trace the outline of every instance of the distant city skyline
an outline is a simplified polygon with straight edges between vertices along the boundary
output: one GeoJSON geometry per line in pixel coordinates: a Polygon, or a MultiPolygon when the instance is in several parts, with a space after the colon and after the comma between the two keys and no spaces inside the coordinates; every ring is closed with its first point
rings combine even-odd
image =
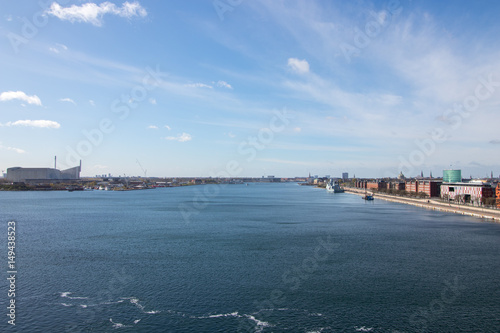
{"type": "Polygon", "coordinates": [[[204,1],[69,1],[47,2],[4,2],[0,19],[0,162],[0,171],[12,167],[53,167],[55,155],[59,169],[74,167],[82,160],[82,177],[102,174],[168,177],[208,176],[249,177],[302,177],[313,174],[341,177],[343,172],[362,178],[397,177],[401,171],[409,178],[419,175],[441,177],[444,169],[461,169],[463,177],[483,178],[500,174],[500,134],[496,127],[500,122],[500,46],[498,42],[500,3],[493,1],[454,1],[444,2],[400,0],[380,1],[204,1]]]}

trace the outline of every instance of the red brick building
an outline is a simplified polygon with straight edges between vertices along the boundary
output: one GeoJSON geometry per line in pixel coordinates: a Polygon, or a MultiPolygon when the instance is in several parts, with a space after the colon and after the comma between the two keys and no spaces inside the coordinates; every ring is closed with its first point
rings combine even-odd
{"type": "Polygon", "coordinates": [[[370,181],[372,182],[368,182],[366,186],[367,189],[371,189],[382,190],[387,188],[387,183],[384,181],[370,181]]]}
{"type": "Polygon", "coordinates": [[[390,190],[388,189],[403,191],[405,190],[405,182],[395,181],[397,182],[392,181],[387,183],[387,189],[390,190]]]}
{"type": "Polygon", "coordinates": [[[406,191],[416,193],[424,193],[431,197],[440,197],[440,187],[443,182],[430,180],[420,179],[422,180],[411,180],[407,181],[405,185],[406,187],[406,191]]]}
{"type": "Polygon", "coordinates": [[[500,182],[498,185],[497,183],[496,192],[496,199],[497,207],[500,208],[500,182]]]}

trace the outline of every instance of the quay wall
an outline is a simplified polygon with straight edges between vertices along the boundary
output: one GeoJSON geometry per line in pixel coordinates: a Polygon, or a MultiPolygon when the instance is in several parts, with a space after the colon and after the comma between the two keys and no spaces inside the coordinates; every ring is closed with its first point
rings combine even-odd
{"type": "MultiPolygon", "coordinates": [[[[378,193],[374,194],[375,199],[380,199],[388,201],[412,205],[428,209],[454,213],[488,219],[498,222],[500,222],[500,211],[486,208],[460,205],[442,202],[431,199],[420,199],[401,197],[378,193]]],[[[351,193],[359,195],[365,195],[365,190],[361,189],[345,188],[345,191],[351,193]]]]}

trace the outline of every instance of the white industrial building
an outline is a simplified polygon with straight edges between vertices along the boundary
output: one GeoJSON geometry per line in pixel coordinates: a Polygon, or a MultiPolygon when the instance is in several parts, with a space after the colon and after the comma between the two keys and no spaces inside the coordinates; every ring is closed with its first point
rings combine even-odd
{"type": "Polygon", "coordinates": [[[51,183],[80,180],[81,164],[80,165],[75,167],[64,170],[59,170],[55,168],[28,168],[16,167],[8,168],[7,171],[6,179],[11,182],[16,183],[46,183],[51,182],[51,183]]]}

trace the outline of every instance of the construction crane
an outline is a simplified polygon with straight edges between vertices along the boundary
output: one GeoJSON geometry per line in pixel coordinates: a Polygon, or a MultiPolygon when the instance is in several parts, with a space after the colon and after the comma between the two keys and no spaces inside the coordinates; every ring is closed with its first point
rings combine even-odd
{"type": "Polygon", "coordinates": [[[139,165],[144,174],[144,177],[147,178],[147,170],[144,169],[138,159],[136,159],[137,164],[139,165]]]}

